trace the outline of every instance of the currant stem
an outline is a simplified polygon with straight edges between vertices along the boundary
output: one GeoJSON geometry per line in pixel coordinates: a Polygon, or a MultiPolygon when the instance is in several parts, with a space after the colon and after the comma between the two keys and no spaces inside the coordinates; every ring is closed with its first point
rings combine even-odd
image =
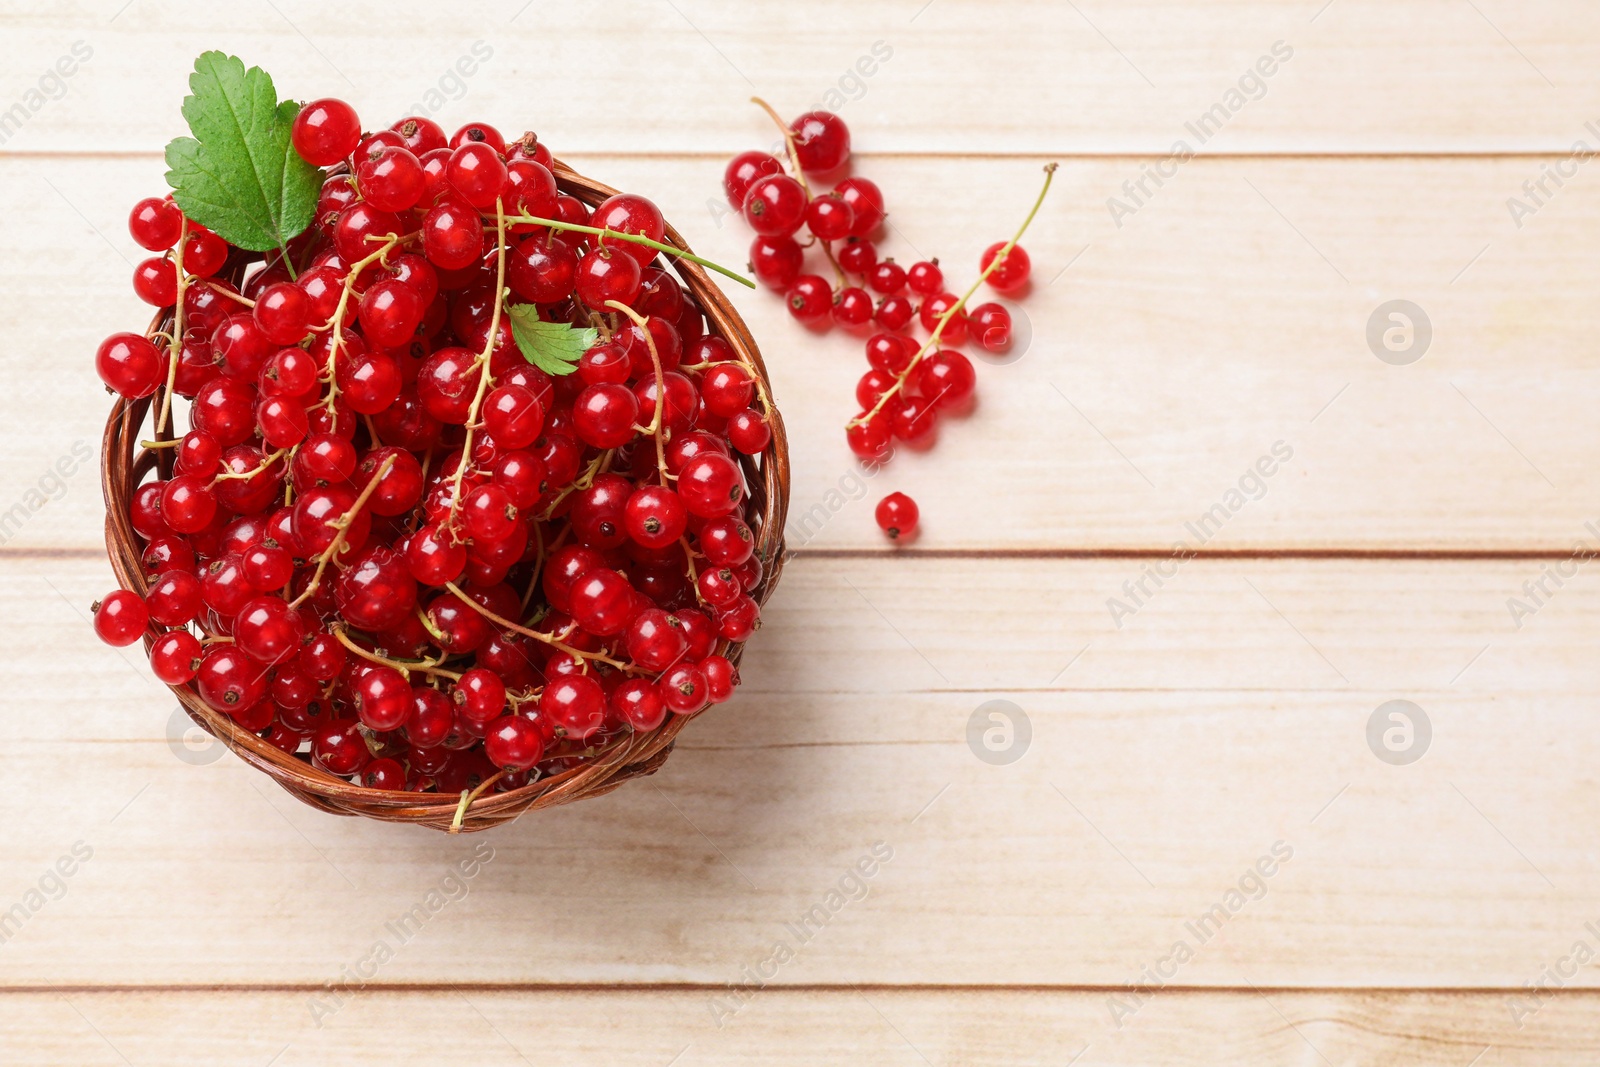
{"type": "Polygon", "coordinates": [[[472,365],[479,373],[476,391],[467,416],[462,455],[453,479],[451,507],[447,523],[453,529],[461,504],[461,492],[464,476],[472,456],[472,447],[483,400],[491,379],[490,360],[497,336],[499,320],[507,291],[505,287],[505,217],[502,201],[497,197],[496,208],[497,280],[495,301],[484,348],[472,365]]]}
{"type": "Polygon", "coordinates": [[[666,486],[669,477],[664,454],[665,441],[661,431],[664,411],[666,404],[664,376],[658,351],[646,318],[620,301],[610,300],[606,305],[624,314],[633,321],[643,334],[651,357],[657,388],[657,396],[652,420],[645,432],[654,439],[662,485],[666,486]]]}
{"type": "Polygon", "coordinates": [[[351,265],[345,278],[339,301],[331,318],[321,329],[332,331],[326,376],[323,380],[329,387],[328,395],[317,405],[329,411],[331,415],[336,413],[335,403],[340,392],[336,371],[338,359],[343,343],[345,315],[351,295],[362,271],[372,263],[386,258],[388,252],[399,243],[400,237],[391,235],[378,250],[351,265]]]}
{"type": "Polygon", "coordinates": [[[408,677],[413,672],[419,672],[434,676],[445,677],[458,681],[463,676],[459,673],[441,669],[436,661],[412,661],[389,658],[362,647],[351,639],[343,626],[334,626],[330,631],[339,642],[359,656],[372,662],[391,667],[400,671],[408,677]]]}
{"type": "Polygon", "coordinates": [[[568,645],[556,637],[529,629],[500,616],[473,600],[452,582],[447,582],[444,587],[466,604],[490,621],[503,628],[530,637],[579,659],[602,663],[624,671],[636,672],[637,668],[598,653],[585,652],[568,645]]]}
{"type": "Polygon", "coordinates": [[[170,414],[172,396],[175,386],[178,361],[181,355],[185,304],[188,279],[183,266],[183,250],[187,235],[188,219],[183,216],[180,226],[180,234],[173,251],[176,282],[173,332],[168,348],[169,364],[166,384],[155,429],[155,437],[160,438],[166,431],[170,414]]]}
{"type": "Polygon", "coordinates": [[[946,326],[953,317],[961,312],[981,285],[1005,260],[1008,254],[1016,247],[1036,216],[1051,186],[1058,163],[1052,162],[1045,166],[1045,182],[1031,210],[1014,236],[995,256],[989,265],[963,295],[941,315],[929,338],[921,347],[895,381],[880,397],[871,410],[848,423],[847,428],[864,425],[879,414],[887,402],[903,388],[910,375],[930,350],[935,350],[946,326]]]}
{"type": "Polygon", "coordinates": [[[793,133],[788,124],[784,123],[773,107],[760,97],[752,97],[751,101],[764,109],[783,133],[788,154],[795,177],[803,189],[808,204],[813,197],[799,161],[798,152],[793,133]]]}
{"type": "Polygon", "coordinates": [[[723,275],[751,289],[757,288],[755,282],[720,265],[675,246],[639,235],[615,230],[571,223],[523,213],[504,217],[504,221],[517,225],[528,224],[548,227],[552,232],[569,231],[599,236],[602,240],[613,239],[639,244],[678,258],[692,262],[723,275]]]}
{"type": "Polygon", "coordinates": [[[312,579],[305,590],[291,603],[290,607],[298,607],[317,591],[328,563],[339,551],[345,543],[348,529],[355,517],[368,502],[382,479],[392,469],[397,457],[392,455],[384,460],[350,508],[337,520],[330,524],[338,530],[334,538],[318,558],[317,566],[312,579]]]}

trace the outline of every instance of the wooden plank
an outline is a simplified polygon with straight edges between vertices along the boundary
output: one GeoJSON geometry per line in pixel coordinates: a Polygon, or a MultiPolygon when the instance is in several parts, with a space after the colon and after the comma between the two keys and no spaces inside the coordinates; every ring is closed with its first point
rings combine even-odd
{"type": "Polygon", "coordinates": [[[1228,151],[1565,151],[1600,114],[1600,90],[1591,73],[1600,37],[1600,16],[1583,2],[1456,4],[1438,0],[1191,3],[1175,0],[1064,5],[1043,0],[955,0],[870,6],[830,0],[750,18],[746,6],[724,0],[693,0],[631,9],[626,26],[599,26],[586,7],[470,4],[375,18],[370,8],[286,1],[253,13],[168,11],[154,4],[115,10],[82,3],[38,9],[12,1],[0,17],[16,62],[2,87],[7,106],[34,88],[40,105],[6,147],[32,151],[156,150],[180,130],[177,112],[191,56],[224,47],[272,70],[285,96],[348,96],[377,124],[427,105],[451,126],[478,119],[531,123],[551,142],[569,151],[736,151],[772,136],[747,97],[760,92],[788,113],[827,103],[855,122],[862,144],[875,151],[1004,152],[1022,151],[1167,152],[1177,138],[1200,143],[1185,127],[1214,107],[1227,120],[1205,148],[1228,151]],[[37,80],[79,40],[93,53],[60,88],[37,80]],[[605,34],[606,72],[598,77],[587,50],[570,45],[605,34]],[[1269,78],[1246,79],[1265,60],[1269,78]]]}
{"type": "MultiPolygon", "coordinates": [[[[1015,363],[981,367],[978,412],[945,427],[941,445],[927,455],[904,455],[876,478],[862,477],[842,442],[862,361],[857,338],[804,334],[767,292],[737,294],[769,358],[793,443],[791,544],[816,549],[883,548],[869,505],[890,489],[909,490],[924,506],[923,548],[1046,550],[1068,548],[1166,549],[1179,540],[1208,549],[1565,550],[1589,533],[1600,474],[1588,458],[1600,449],[1600,382],[1592,363],[1594,254],[1567,233],[1600,222],[1600,187],[1574,185],[1517,231],[1503,200],[1536,170],[1529,160],[1357,160],[1195,161],[1117,230],[1102,203],[1139,164],[1123,159],[1071,165],[1030,240],[1040,283],[1023,306],[1036,340],[1015,363]],[[1434,324],[1430,351],[1409,367],[1382,363],[1366,345],[1367,322],[1379,304],[1398,297],[1420,303],[1434,324]]],[[[11,460],[0,474],[0,511],[63,494],[3,531],[13,546],[87,547],[98,543],[99,491],[71,450],[95,443],[106,406],[89,358],[100,337],[146,320],[126,281],[137,251],[123,231],[123,207],[137,192],[160,188],[160,165],[143,160],[52,161],[0,161],[18,208],[0,219],[0,238],[14,251],[0,267],[0,313],[13,322],[0,447],[11,460]],[[49,471],[62,460],[78,471],[59,488],[49,471]]],[[[1034,194],[1034,162],[884,159],[871,166],[893,192],[897,230],[885,247],[903,259],[941,252],[953,278],[965,278],[985,243],[1010,231],[1034,194]],[[966,222],[959,237],[948,233],[948,206],[959,199],[966,222]]],[[[741,264],[749,236],[737,221],[708,215],[704,198],[717,187],[715,161],[579,159],[575,163],[625,187],[649,190],[707,256],[741,264]]]]}
{"type": "Polygon", "coordinates": [[[1590,1064],[1600,1043],[1595,994],[1556,997],[1519,1031],[1498,992],[1438,994],[1286,991],[1160,994],[1119,1030],[1110,1024],[1104,992],[795,991],[768,987],[718,1027],[709,1007],[716,990],[661,992],[456,990],[359,993],[318,1026],[311,1019],[311,991],[4,994],[0,1043],[13,1067],[44,1067],[64,1063],[261,1064],[295,1067],[335,1061],[353,1066],[442,1062],[659,1065],[849,1062],[1019,1065],[1076,1061],[1096,1067],[1209,1064],[1382,1063],[1404,1067],[1467,1062],[1474,1054],[1497,1066],[1590,1064]]]}
{"type": "Polygon", "coordinates": [[[30,670],[16,674],[1,738],[13,795],[34,799],[0,857],[0,914],[19,902],[79,840],[95,852],[5,945],[5,985],[334,981],[432,890],[461,898],[430,910],[422,942],[383,967],[384,982],[729,982],[810,913],[818,924],[779,983],[1122,985],[1188,940],[1184,986],[1522,986],[1587,937],[1600,881],[1591,858],[1597,740],[1592,720],[1594,586],[1575,580],[1515,632],[1504,602],[1539,571],[1534,563],[1194,562],[1119,632],[1109,626],[1103,599],[1132,573],[1129,561],[798,561],[787,575],[746,664],[747,688],[688,732],[667,767],[652,780],[467,841],[319,815],[296,804],[230,757],[181,759],[168,739],[171,697],[116,652],[90,644],[79,611],[107,582],[100,564],[4,562],[0,627],[30,636],[30,670]],[[1367,739],[1375,709],[1394,698],[1416,702],[1431,722],[1431,748],[1408,767],[1379,760],[1367,739]],[[1022,708],[1032,732],[1024,757],[1006,766],[979,759],[986,704],[1001,699],[1022,708]],[[451,872],[481,844],[495,851],[469,881],[451,872]],[[1233,900],[1223,932],[1188,925],[1233,900]]]}

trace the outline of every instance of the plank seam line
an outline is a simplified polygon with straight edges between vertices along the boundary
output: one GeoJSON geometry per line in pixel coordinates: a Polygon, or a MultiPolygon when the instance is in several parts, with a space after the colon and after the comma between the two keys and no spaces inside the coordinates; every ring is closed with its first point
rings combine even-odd
{"type": "MultiPolygon", "coordinates": [[[[441,992],[520,993],[540,994],[561,993],[690,993],[727,992],[727,982],[657,982],[635,983],[574,982],[560,983],[472,982],[372,982],[362,985],[361,993],[411,994],[441,992]]],[[[857,991],[891,993],[1122,994],[1128,990],[1124,985],[1070,984],[924,984],[843,982],[767,984],[762,992],[796,994],[836,993],[853,996],[857,991]]],[[[1290,995],[1362,995],[1484,997],[1526,993],[1523,987],[1485,986],[1327,986],[1293,985],[1218,986],[1168,985],[1161,988],[1162,995],[1231,995],[1255,997],[1262,993],[1290,995]]],[[[40,984],[0,986],[0,995],[122,995],[205,993],[226,994],[261,993],[318,993],[326,990],[326,983],[277,983],[40,984]]],[[[1600,996],[1600,988],[1569,987],[1544,991],[1555,996],[1600,996]]]]}

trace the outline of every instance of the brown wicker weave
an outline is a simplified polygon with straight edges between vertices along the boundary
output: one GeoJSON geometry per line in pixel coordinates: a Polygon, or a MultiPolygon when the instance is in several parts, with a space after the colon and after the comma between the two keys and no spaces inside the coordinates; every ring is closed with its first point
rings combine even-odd
{"type": "MultiPolygon", "coordinates": [[[[330,813],[421,825],[441,830],[477,831],[511,821],[526,811],[559,805],[606,793],[631,779],[654,773],[665,761],[687,719],[675,714],[651,734],[623,736],[583,765],[504,793],[485,792],[461,812],[463,795],[380,791],[358,786],[285,753],[208,707],[191,686],[172,687],[187,714],[201,727],[301,801],[330,813]]],[[[116,403],[108,421],[102,445],[102,486],[107,507],[106,540],[110,561],[122,587],[146,595],[149,586],[141,562],[142,547],[130,521],[130,498],[145,476],[171,456],[138,447],[141,433],[156,397],[116,403]]],[[[775,409],[771,418],[772,440],[762,456],[742,459],[751,490],[745,518],[756,534],[756,551],[766,571],[752,595],[764,604],[777,583],[784,562],[783,535],[788,494],[789,462],[784,424],[775,409]]],[[[709,330],[724,337],[767,384],[765,365],[745,323],[727,298],[698,265],[667,256],[685,285],[706,313],[709,330]]],[[[593,206],[616,191],[581,176],[557,160],[554,170],[560,189],[593,206]]],[[[664,241],[689,252],[681,235],[668,225],[664,241]]],[[[735,661],[743,648],[723,649],[735,661]]],[[[146,633],[146,648],[154,641],[153,633],[146,633]]]]}

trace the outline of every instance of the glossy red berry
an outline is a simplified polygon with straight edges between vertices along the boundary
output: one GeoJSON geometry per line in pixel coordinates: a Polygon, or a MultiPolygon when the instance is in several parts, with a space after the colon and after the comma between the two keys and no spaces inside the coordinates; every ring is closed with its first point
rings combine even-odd
{"type": "Polygon", "coordinates": [[[978,306],[969,310],[969,331],[974,340],[989,353],[1000,353],[1006,351],[1011,345],[1013,325],[1012,316],[1004,306],[990,302],[978,306]]]}
{"type": "Polygon", "coordinates": [[[614,253],[608,250],[592,249],[579,260],[575,284],[578,297],[591,308],[609,310],[606,305],[611,301],[630,305],[640,292],[642,284],[642,269],[637,259],[630,255],[614,253]]]}
{"type": "MultiPolygon", "coordinates": [[[[1031,271],[1031,259],[1021,245],[1013,247],[987,277],[987,284],[998,292],[1011,293],[1021,289],[1028,281],[1031,271]]],[[[997,242],[987,248],[980,258],[980,271],[986,271],[1005,249],[1007,242],[997,242]]]]}
{"type": "Polygon", "coordinates": [[[676,617],[658,608],[651,608],[639,613],[629,625],[626,632],[625,645],[629,658],[648,671],[655,672],[666,670],[684,656],[688,648],[688,642],[682,631],[682,625],[676,617]]]}
{"type": "Polygon", "coordinates": [[[806,193],[800,183],[788,175],[776,174],[759,178],[750,186],[742,209],[745,220],[756,233],[765,236],[785,236],[795,232],[803,220],[807,205],[806,193]]]}
{"type": "Polygon", "coordinates": [[[489,145],[481,142],[470,141],[454,149],[446,169],[447,182],[470,205],[480,210],[492,209],[506,184],[506,168],[499,152],[489,145]]]}
{"type": "Polygon", "coordinates": [[[421,162],[411,150],[405,147],[385,146],[369,155],[356,170],[363,197],[381,211],[396,212],[410,210],[421,201],[425,186],[425,176],[421,162]]]}
{"type": "Polygon", "coordinates": [[[620,683],[610,696],[610,705],[621,719],[638,732],[647,732],[658,728],[666,718],[667,710],[657,685],[642,678],[632,678],[620,683]]]}
{"type": "Polygon", "coordinates": [[[836,295],[832,311],[834,321],[845,327],[852,328],[865,326],[873,320],[874,306],[872,298],[866,290],[852,286],[842,290],[836,295]]]}
{"type": "MultiPolygon", "coordinates": [[[[635,194],[621,193],[612,196],[597,206],[592,213],[589,225],[622,233],[634,234],[659,242],[663,239],[665,228],[664,218],[658,207],[649,199],[635,194]]],[[[600,245],[614,252],[621,252],[635,259],[641,267],[649,265],[659,253],[651,247],[634,242],[602,236],[600,245]]]]}
{"type": "Polygon", "coordinates": [[[248,601],[238,613],[234,626],[234,635],[237,646],[258,662],[270,664],[285,660],[298,653],[305,634],[305,623],[297,610],[290,607],[287,601],[274,596],[261,596],[248,601]]]}
{"type": "Polygon", "coordinates": [[[356,149],[361,136],[360,121],[354,109],[343,101],[335,99],[319,99],[306,104],[297,114],[291,128],[291,139],[296,150],[306,161],[317,167],[328,167],[343,160],[356,149]]]}
{"type": "Polygon", "coordinates": [[[800,275],[803,268],[804,254],[800,245],[790,236],[758,236],[752,242],[749,252],[749,266],[757,281],[769,288],[779,291],[786,290],[800,275]]]}
{"type": "Polygon", "coordinates": [[[252,316],[256,325],[269,342],[279,346],[296,345],[307,336],[312,312],[311,301],[304,289],[292,282],[279,282],[268,286],[258,294],[252,316]]]}
{"type": "Polygon", "coordinates": [[[627,500],[624,511],[624,525],[630,538],[646,548],[661,548],[675,543],[684,535],[688,519],[688,512],[677,493],[665,487],[647,485],[634,490],[627,500]]]}
{"type": "Polygon", "coordinates": [[[97,634],[107,644],[119,647],[131,645],[143,635],[149,623],[149,615],[144,602],[134,592],[119,589],[109,593],[94,609],[94,627],[97,634]]]}
{"type": "Polygon", "coordinates": [[[312,756],[315,764],[336,775],[347,776],[359,773],[371,760],[371,753],[356,721],[352,719],[343,719],[327,723],[312,734],[312,756]]]}
{"type": "Polygon", "coordinates": [[[840,182],[834,189],[853,210],[852,236],[867,238],[873,234],[884,219],[884,200],[880,189],[873,181],[861,177],[850,177],[840,182]]]}
{"type": "Polygon", "coordinates": [[[152,343],[141,335],[129,332],[114,334],[101,343],[96,353],[96,371],[105,384],[124,397],[134,399],[150,396],[164,380],[164,361],[152,343]]]}
{"type": "Polygon", "coordinates": [[[639,403],[633,391],[620,384],[588,385],[573,403],[573,426],[580,440],[594,448],[617,448],[633,439],[635,432],[633,428],[639,416],[639,403]]]}
{"type": "Polygon", "coordinates": [[[936,259],[931,261],[920,261],[912,265],[907,272],[907,283],[912,292],[925,296],[935,295],[942,291],[944,286],[943,274],[936,259]]]}
{"type": "Polygon", "coordinates": [[[739,452],[748,455],[756,455],[764,451],[771,440],[771,429],[765,417],[752,409],[747,408],[737,413],[729,419],[726,432],[730,442],[739,452]]]}
{"type": "Polygon", "coordinates": [[[735,156],[726,167],[724,175],[724,190],[729,203],[735,210],[742,209],[750,186],[761,177],[784,173],[783,164],[771,154],[754,150],[743,152],[735,156]]]}
{"type": "Polygon", "coordinates": [[[738,671],[726,657],[714,655],[703,658],[698,664],[706,679],[708,701],[713,704],[721,703],[729,699],[740,682],[738,671]]]}
{"type": "Polygon", "coordinates": [[[850,234],[854,221],[854,211],[835,193],[813,199],[806,209],[805,224],[812,234],[824,242],[842,240],[850,234]]]}
{"type": "MultiPolygon", "coordinates": [[[[927,299],[922,304],[919,315],[924,329],[933,332],[947,312],[959,303],[959,298],[947,292],[927,299]]],[[[966,339],[968,331],[968,321],[964,311],[956,310],[948,319],[941,330],[939,339],[941,344],[953,347],[961,345],[966,339]]]]}
{"type": "Polygon", "coordinates": [[[841,246],[836,257],[844,271],[863,276],[870,272],[877,261],[876,247],[871,241],[852,236],[841,246]]]}
{"type": "Polygon", "coordinates": [[[517,771],[526,770],[540,762],[544,754],[544,743],[542,733],[534,722],[518,715],[506,715],[490,724],[484,739],[485,754],[496,767],[517,771]]]}
{"type": "Polygon", "coordinates": [[[667,671],[658,682],[659,693],[670,711],[682,715],[690,715],[702,710],[708,702],[708,684],[704,674],[695,663],[679,663],[667,671]]]}
{"type": "Polygon", "coordinates": [[[975,386],[975,372],[969,359],[961,352],[945,349],[926,355],[915,371],[918,390],[922,396],[942,409],[960,409],[971,399],[975,386]]]}
{"type": "Polygon", "coordinates": [[[199,640],[187,630],[174,630],[159,636],[151,647],[150,663],[155,676],[168,685],[183,685],[193,680],[198,670],[202,650],[199,640]]]}
{"type": "Polygon", "coordinates": [[[146,609],[150,620],[160,625],[170,627],[183,626],[194,620],[204,606],[200,581],[188,570],[174,569],[163,572],[151,585],[145,600],[146,609]]]}
{"type": "Polygon", "coordinates": [[[804,113],[792,123],[790,128],[794,136],[796,152],[802,169],[808,172],[826,173],[837,169],[848,161],[850,153],[850,135],[846,124],[835,114],[821,110],[804,113]]]}
{"type": "Polygon", "coordinates": [[[164,257],[153,257],[143,261],[136,266],[133,277],[133,287],[136,295],[143,301],[155,307],[171,307],[176,303],[177,277],[174,262],[164,257]]]}
{"type": "Polygon", "coordinates": [[[429,263],[443,270],[460,270],[477,262],[483,253],[484,243],[481,216],[469,206],[459,202],[447,201],[436,206],[429,211],[422,224],[423,250],[429,263]]]}
{"type": "Polygon", "coordinates": [[[130,212],[128,226],[130,234],[140,246],[150,251],[161,252],[172,248],[179,239],[183,218],[180,210],[170,198],[149,197],[139,201],[130,212]]]}
{"type": "Polygon", "coordinates": [[[582,740],[599,730],[604,720],[606,699],[602,687],[590,674],[575,674],[554,679],[547,683],[539,701],[539,714],[550,722],[565,736],[582,740]]]}
{"type": "Polygon", "coordinates": [[[916,530],[919,519],[919,510],[915,501],[904,493],[894,492],[884,497],[877,505],[875,511],[875,519],[878,525],[891,540],[902,540],[911,536],[916,530]]]}
{"type": "Polygon", "coordinates": [[[833,295],[829,283],[819,275],[801,275],[786,292],[785,301],[791,314],[803,323],[816,323],[825,319],[832,309],[833,295]]]}
{"type": "Polygon", "coordinates": [[[868,276],[869,284],[874,291],[887,296],[899,293],[906,287],[907,272],[891,258],[878,261],[868,276]]]}
{"type": "Polygon", "coordinates": [[[697,455],[684,464],[678,476],[677,491],[689,513],[704,518],[718,518],[731,513],[742,502],[744,492],[742,475],[732,459],[718,452],[706,452],[697,455]]]}

